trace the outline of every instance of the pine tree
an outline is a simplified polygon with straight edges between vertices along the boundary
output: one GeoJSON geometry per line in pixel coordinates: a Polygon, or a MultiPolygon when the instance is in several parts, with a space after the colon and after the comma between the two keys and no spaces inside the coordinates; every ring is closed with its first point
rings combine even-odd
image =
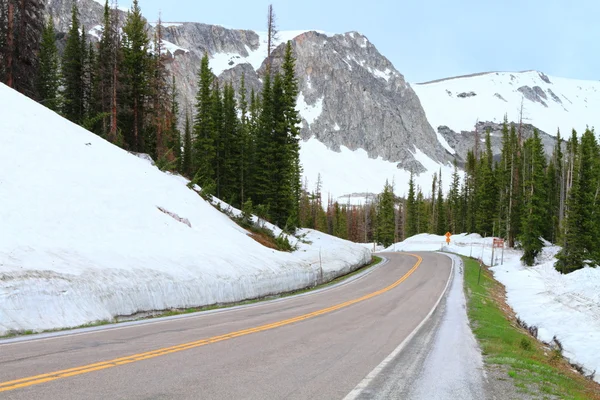
{"type": "Polygon", "coordinates": [[[563,235],[563,245],[561,250],[557,256],[558,261],[555,266],[560,272],[567,273],[582,268],[585,255],[585,242],[583,229],[585,214],[585,207],[583,203],[585,196],[582,192],[581,188],[580,173],[582,164],[581,160],[576,132],[573,130],[572,136],[568,144],[570,169],[569,173],[570,177],[567,206],[565,225],[565,232],[563,235]]]}
{"type": "Polygon", "coordinates": [[[243,138],[240,136],[237,104],[235,98],[235,91],[232,84],[229,83],[225,85],[223,96],[223,130],[222,134],[223,146],[223,161],[222,198],[235,206],[241,207],[242,204],[239,196],[241,183],[239,179],[240,175],[237,173],[243,164],[242,155],[243,138]]]}
{"type": "Polygon", "coordinates": [[[72,7],[72,14],[71,27],[68,33],[65,48],[62,59],[62,63],[63,91],[62,96],[64,100],[63,107],[63,113],[66,118],[76,123],[82,123],[84,118],[84,90],[83,86],[84,64],[83,42],[80,34],[79,11],[75,2],[72,7]]]}
{"type": "Polygon", "coordinates": [[[449,216],[449,228],[452,233],[462,232],[463,223],[462,225],[463,217],[461,208],[460,187],[460,180],[458,172],[458,168],[456,160],[454,162],[454,170],[452,176],[452,181],[449,194],[447,203],[449,210],[448,214],[449,216]]]}
{"type": "Polygon", "coordinates": [[[256,155],[254,181],[255,183],[253,201],[256,204],[260,204],[268,206],[269,202],[272,197],[272,176],[274,163],[273,158],[273,121],[274,123],[271,79],[271,75],[267,73],[264,78],[262,94],[262,108],[258,123],[256,139],[256,155]]]}
{"type": "Polygon", "coordinates": [[[535,258],[541,252],[543,245],[541,238],[545,221],[544,217],[547,211],[547,198],[545,180],[546,161],[543,147],[537,128],[532,138],[528,140],[529,160],[527,179],[524,183],[524,187],[526,191],[525,212],[523,216],[523,225],[521,239],[522,247],[524,252],[522,260],[525,264],[530,266],[534,264],[535,258]]]}
{"type": "Polygon", "coordinates": [[[415,193],[414,176],[412,171],[410,175],[409,185],[409,189],[406,204],[406,238],[416,235],[418,233],[418,207],[416,202],[415,193]]]}
{"type": "Polygon", "coordinates": [[[146,97],[149,91],[148,87],[151,56],[149,52],[149,41],[144,20],[137,0],[133,0],[132,8],[128,13],[123,29],[123,40],[122,47],[123,59],[122,84],[125,89],[125,95],[123,103],[123,116],[122,120],[124,128],[126,145],[129,149],[139,152],[150,152],[151,146],[147,143],[144,120],[145,115],[146,97]]]}
{"type": "Polygon", "coordinates": [[[97,81],[97,87],[95,93],[95,99],[97,111],[101,118],[100,126],[97,132],[114,143],[117,143],[117,105],[120,92],[118,76],[119,67],[121,56],[118,29],[118,19],[116,10],[111,10],[107,0],[104,7],[102,30],[101,36],[98,45],[98,51],[97,60],[95,68],[95,74],[97,81]]]}
{"type": "Polygon", "coordinates": [[[478,208],[477,202],[478,198],[476,195],[477,191],[477,162],[473,151],[470,149],[467,153],[466,169],[462,189],[463,207],[465,219],[464,230],[470,233],[476,231],[476,216],[478,208]]]}
{"type": "Polygon", "coordinates": [[[180,166],[177,169],[181,172],[182,152],[181,134],[178,126],[179,104],[177,99],[178,95],[175,76],[172,77],[170,100],[170,105],[171,107],[167,119],[168,130],[166,134],[165,144],[167,149],[167,152],[172,155],[170,159],[180,166]]]}
{"type": "Polygon", "coordinates": [[[290,228],[299,226],[298,209],[301,191],[301,182],[302,168],[299,155],[300,147],[300,134],[299,125],[301,121],[296,106],[296,102],[298,95],[298,81],[295,70],[295,65],[296,61],[293,55],[292,46],[292,41],[287,42],[282,66],[283,80],[283,105],[286,134],[287,138],[286,145],[286,155],[289,171],[287,176],[289,180],[289,189],[291,192],[291,197],[289,200],[289,216],[291,219],[288,224],[290,228]]]}
{"type": "Polygon", "coordinates": [[[271,142],[269,147],[271,153],[270,157],[272,165],[271,178],[272,180],[268,203],[270,204],[271,216],[275,224],[283,226],[287,223],[292,206],[290,203],[293,197],[289,174],[291,173],[287,130],[285,118],[285,110],[283,80],[281,75],[278,73],[274,75],[272,91],[272,127],[271,142]]]}
{"type": "Polygon", "coordinates": [[[395,235],[395,212],[393,187],[386,181],[383,192],[379,196],[377,208],[376,240],[376,241],[386,247],[388,247],[394,243],[395,235]]]}
{"type": "Polygon", "coordinates": [[[182,168],[182,172],[186,177],[191,177],[193,173],[192,163],[193,157],[192,131],[190,120],[190,115],[189,110],[186,110],[186,115],[184,132],[183,155],[182,168]]]}
{"type": "Polygon", "coordinates": [[[212,109],[211,102],[211,89],[213,82],[213,75],[209,65],[208,56],[206,53],[202,59],[199,75],[198,90],[196,101],[196,106],[194,124],[195,150],[195,158],[194,167],[197,168],[195,179],[201,187],[210,186],[215,185],[213,164],[214,162],[214,140],[212,134],[212,130],[211,113],[212,109]]]}
{"type": "Polygon", "coordinates": [[[41,104],[54,111],[58,111],[61,107],[59,94],[60,72],[58,50],[56,44],[56,35],[52,16],[50,17],[43,30],[39,56],[39,72],[37,76],[37,91],[41,104]]]}
{"type": "Polygon", "coordinates": [[[441,172],[440,170],[439,176],[440,176],[438,184],[438,190],[436,202],[437,225],[435,230],[438,235],[444,235],[449,229],[447,225],[445,205],[443,195],[443,188],[442,183],[441,172]]]}
{"type": "Polygon", "coordinates": [[[213,88],[211,94],[211,112],[210,119],[211,123],[210,127],[214,145],[213,149],[214,171],[213,179],[215,184],[215,193],[217,197],[222,199],[222,193],[224,177],[225,151],[226,144],[223,135],[223,101],[219,84],[219,81],[215,79],[213,84],[213,88]]]}
{"type": "Polygon", "coordinates": [[[476,176],[480,181],[477,184],[476,194],[477,198],[477,230],[482,234],[492,235],[493,231],[494,218],[496,214],[496,203],[497,199],[496,182],[493,166],[493,154],[491,148],[491,140],[489,130],[485,140],[487,150],[483,153],[479,163],[479,170],[476,176]]]}
{"type": "Polygon", "coordinates": [[[242,74],[240,86],[240,124],[238,133],[241,147],[240,150],[240,162],[238,171],[239,177],[239,193],[240,203],[245,204],[247,197],[252,194],[250,188],[252,184],[252,166],[254,146],[253,145],[253,138],[250,118],[253,118],[248,115],[249,110],[248,105],[244,74],[242,74]]]}

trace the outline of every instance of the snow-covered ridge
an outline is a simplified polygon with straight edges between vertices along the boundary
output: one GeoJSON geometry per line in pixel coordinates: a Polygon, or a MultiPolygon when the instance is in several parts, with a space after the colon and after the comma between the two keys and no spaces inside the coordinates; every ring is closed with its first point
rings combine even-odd
{"type": "Polygon", "coordinates": [[[570,135],[572,128],[582,133],[586,127],[600,127],[600,82],[579,80],[549,76],[537,71],[525,72],[493,72],[453,78],[412,85],[424,108],[428,119],[434,129],[442,125],[446,125],[456,132],[473,130],[477,121],[490,121],[502,123],[505,113],[510,121],[519,121],[522,103],[523,103],[523,120],[554,136],[559,128],[564,137],[570,135]]]}
{"type": "MultiPolygon", "coordinates": [[[[554,268],[555,256],[560,249],[555,246],[547,246],[543,251],[534,267],[524,267],[521,262],[522,251],[512,250],[504,250],[504,264],[501,266],[501,253],[496,249],[493,269],[494,277],[506,287],[507,301],[519,318],[529,325],[538,327],[538,335],[541,340],[550,343],[555,335],[563,343],[565,356],[572,361],[583,365],[588,374],[594,371],[600,371],[600,268],[585,268],[563,276],[554,268]]],[[[445,237],[427,234],[420,234],[389,247],[386,251],[437,251],[441,249],[451,252],[482,259],[487,265],[491,264],[493,238],[483,238],[476,234],[468,234],[452,235],[450,245],[446,246],[445,237]]],[[[595,380],[600,383],[600,374],[596,373],[595,380]]]]}
{"type": "Polygon", "coordinates": [[[369,251],[361,246],[312,231],[303,231],[304,242],[297,240],[298,250],[292,253],[279,252],[264,247],[249,237],[248,233],[190,189],[183,177],[163,173],[147,161],[118,148],[10,89],[0,83],[0,222],[0,336],[12,330],[39,330],[74,326],[139,312],[237,301],[300,288],[315,284],[321,277],[330,278],[346,273],[370,260],[369,251]]]}

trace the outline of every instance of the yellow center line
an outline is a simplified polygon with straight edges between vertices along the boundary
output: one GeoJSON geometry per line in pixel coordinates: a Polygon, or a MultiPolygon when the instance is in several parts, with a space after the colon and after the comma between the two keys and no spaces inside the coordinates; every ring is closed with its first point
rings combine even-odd
{"type": "Polygon", "coordinates": [[[128,356],[82,366],[4,382],[0,383],[0,392],[4,392],[57,380],[127,364],[187,350],[255,333],[269,330],[312,318],[335,311],[380,295],[391,290],[401,284],[418,268],[422,261],[421,257],[417,255],[411,255],[417,258],[417,262],[407,273],[394,283],[378,291],[326,308],[302,315],[272,323],[195,341],[128,356]]]}

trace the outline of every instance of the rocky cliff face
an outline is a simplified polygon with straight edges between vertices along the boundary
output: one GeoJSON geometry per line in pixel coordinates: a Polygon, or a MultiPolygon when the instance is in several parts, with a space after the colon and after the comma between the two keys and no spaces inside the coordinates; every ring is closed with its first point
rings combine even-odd
{"type": "MultiPolygon", "coordinates": [[[[418,149],[436,162],[445,163],[450,162],[451,156],[438,142],[435,132],[428,122],[418,97],[394,66],[362,35],[354,32],[332,36],[316,32],[281,32],[281,40],[292,40],[296,58],[300,92],[298,106],[302,119],[301,135],[304,140],[314,137],[336,152],[343,146],[352,150],[363,149],[372,157],[398,163],[398,167],[422,173],[426,168],[413,156],[418,149]]],[[[246,87],[260,90],[266,52],[265,35],[251,31],[228,29],[218,26],[195,23],[177,24],[164,24],[164,36],[169,55],[169,68],[176,78],[182,110],[193,106],[197,87],[196,81],[201,57],[207,52],[214,73],[222,80],[233,81],[236,87],[243,73],[246,77],[246,87]]],[[[78,0],[81,19],[92,38],[102,20],[103,6],[93,0],[78,0]]],[[[71,0],[48,0],[49,10],[54,17],[59,30],[67,31],[70,19],[71,0]]],[[[284,48],[283,42],[275,51],[275,67],[282,56],[284,48]]],[[[150,25],[149,30],[151,34],[154,28],[150,25]]]]}
{"type": "MultiPolygon", "coordinates": [[[[390,62],[361,34],[354,32],[330,36],[314,32],[307,32],[296,37],[292,43],[297,60],[296,66],[300,82],[300,92],[298,103],[303,120],[302,137],[307,139],[313,136],[333,150],[339,150],[342,145],[354,150],[362,148],[374,159],[379,156],[388,161],[398,162],[401,167],[421,172],[423,168],[414,158],[415,149],[419,149],[435,161],[444,162],[449,161],[449,155],[437,141],[435,133],[429,124],[416,94],[390,62]]],[[[283,55],[283,44],[275,52],[274,67],[283,55]]]]}

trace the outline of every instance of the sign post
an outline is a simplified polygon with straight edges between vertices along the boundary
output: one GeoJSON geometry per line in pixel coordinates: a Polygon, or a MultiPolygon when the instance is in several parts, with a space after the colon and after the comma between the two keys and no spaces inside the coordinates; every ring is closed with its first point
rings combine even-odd
{"type": "Polygon", "coordinates": [[[503,255],[504,243],[504,239],[499,238],[495,238],[493,239],[492,254],[491,267],[495,266],[494,265],[494,249],[497,248],[502,248],[502,253],[503,255]]]}

